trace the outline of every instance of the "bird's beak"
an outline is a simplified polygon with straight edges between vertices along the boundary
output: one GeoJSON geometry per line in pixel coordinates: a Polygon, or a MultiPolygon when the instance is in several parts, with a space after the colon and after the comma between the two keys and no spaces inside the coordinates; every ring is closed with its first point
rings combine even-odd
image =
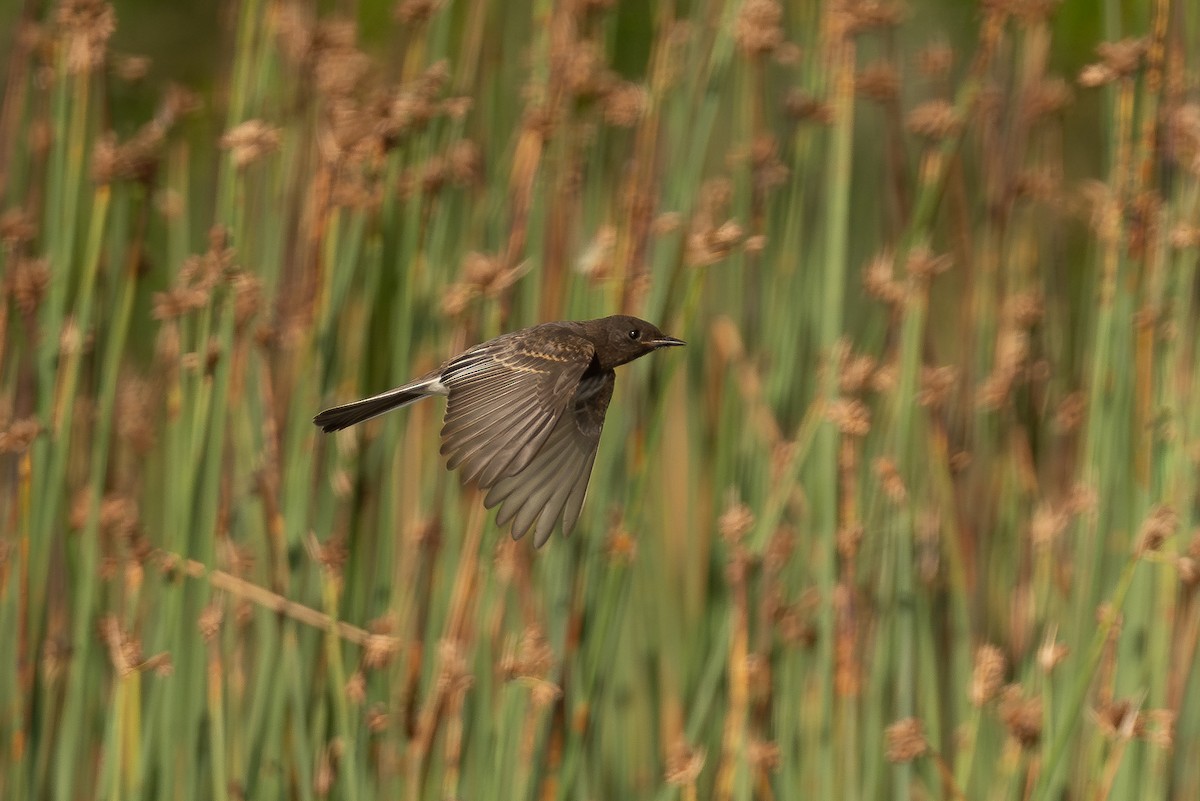
{"type": "Polygon", "coordinates": [[[653,340],[648,343],[655,349],[665,347],[682,346],[686,344],[684,341],[670,336],[663,336],[662,338],[653,340]]]}

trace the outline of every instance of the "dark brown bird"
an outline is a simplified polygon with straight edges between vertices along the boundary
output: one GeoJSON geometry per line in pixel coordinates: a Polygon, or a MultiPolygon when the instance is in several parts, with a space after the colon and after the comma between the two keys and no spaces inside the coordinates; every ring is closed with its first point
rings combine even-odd
{"type": "Polygon", "coordinates": [[[686,343],[663,334],[656,326],[632,316],[612,316],[593,320],[552,322],[509,333],[475,346],[414,381],[383,393],[320,412],[313,421],[326,432],[339,430],[432,395],[449,396],[440,438],[449,469],[460,469],[463,480],[487,491],[484,502],[488,509],[501,505],[496,521],[502,526],[510,524],[514,540],[535,528],[535,545],[543,546],[560,520],[564,536],[569,534],[578,520],[615,381],[614,368],[658,349],[686,343]]]}

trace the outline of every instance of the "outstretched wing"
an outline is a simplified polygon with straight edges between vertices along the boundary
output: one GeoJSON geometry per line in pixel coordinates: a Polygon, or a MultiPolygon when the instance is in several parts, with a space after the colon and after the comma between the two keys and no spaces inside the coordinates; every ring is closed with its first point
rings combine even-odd
{"type": "Polygon", "coordinates": [[[450,361],[442,372],[441,381],[450,391],[442,431],[442,452],[450,469],[461,469],[464,480],[488,489],[502,477],[518,473],[528,465],[545,442],[574,395],[580,379],[594,357],[594,346],[585,338],[556,331],[555,336],[531,336],[525,331],[483,343],[450,361]]]}
{"type": "Polygon", "coordinates": [[[610,370],[582,379],[568,411],[560,416],[531,461],[520,471],[503,477],[491,487],[483,502],[487,508],[501,505],[496,522],[502,526],[512,522],[512,537],[518,539],[535,527],[535,545],[540,548],[549,538],[561,518],[563,536],[568,536],[579,518],[596,453],[607,408],[613,392],[615,373],[610,370]]]}

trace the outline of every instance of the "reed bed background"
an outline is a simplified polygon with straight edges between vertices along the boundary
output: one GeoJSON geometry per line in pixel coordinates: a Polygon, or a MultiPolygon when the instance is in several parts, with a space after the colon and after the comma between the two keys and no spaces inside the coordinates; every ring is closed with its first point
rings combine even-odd
{"type": "Polygon", "coordinates": [[[216,74],[187,89],[168,84],[152,62],[110,48],[110,35],[139,9],[73,0],[10,7],[0,141],[0,798],[800,799],[1200,798],[1196,484],[1200,434],[1196,268],[1200,246],[1200,8],[1187,1],[997,0],[975,4],[857,0],[562,1],[406,0],[396,5],[246,1],[222,5],[216,74]],[[509,540],[437,458],[440,403],[428,403],[331,437],[310,424],[317,409],[396,385],[475,341],[536,321],[636,312],[690,344],[622,370],[579,529],[539,550],[509,540]]]}

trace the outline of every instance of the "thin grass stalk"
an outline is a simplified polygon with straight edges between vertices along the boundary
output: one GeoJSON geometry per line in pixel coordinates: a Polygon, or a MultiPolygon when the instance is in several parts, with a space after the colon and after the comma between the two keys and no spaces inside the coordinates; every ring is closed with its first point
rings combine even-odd
{"type": "MultiPolygon", "coordinates": [[[[825,182],[829,203],[825,213],[824,250],[825,271],[823,276],[819,342],[824,366],[821,394],[827,407],[838,399],[837,370],[832,358],[837,341],[843,334],[843,315],[848,253],[850,191],[854,124],[854,82],[856,51],[854,39],[843,36],[830,43],[830,87],[832,94],[833,121],[825,182]]],[[[837,432],[832,422],[828,422],[817,431],[814,443],[814,523],[823,544],[817,572],[818,587],[824,600],[820,621],[819,648],[821,713],[817,737],[818,794],[831,797],[844,793],[850,777],[836,777],[835,743],[839,750],[855,745],[835,740],[838,728],[833,718],[835,675],[833,598],[837,580],[836,532],[839,524],[837,494],[837,432]]]]}
{"type": "MultiPolygon", "coordinates": [[[[87,683],[96,601],[96,580],[99,569],[99,516],[104,477],[113,431],[113,415],[121,359],[130,325],[137,277],[127,264],[117,307],[111,325],[103,357],[96,432],[91,457],[88,482],[89,502],[87,522],[80,536],[79,579],[76,585],[72,618],[72,658],[68,668],[67,691],[63,706],[63,736],[56,751],[56,766],[54,782],[55,798],[65,801],[73,796],[74,781],[78,778],[77,756],[85,745],[78,740],[85,729],[82,719],[85,712],[87,683]]],[[[100,208],[106,207],[108,192],[100,192],[100,208]]]]}

